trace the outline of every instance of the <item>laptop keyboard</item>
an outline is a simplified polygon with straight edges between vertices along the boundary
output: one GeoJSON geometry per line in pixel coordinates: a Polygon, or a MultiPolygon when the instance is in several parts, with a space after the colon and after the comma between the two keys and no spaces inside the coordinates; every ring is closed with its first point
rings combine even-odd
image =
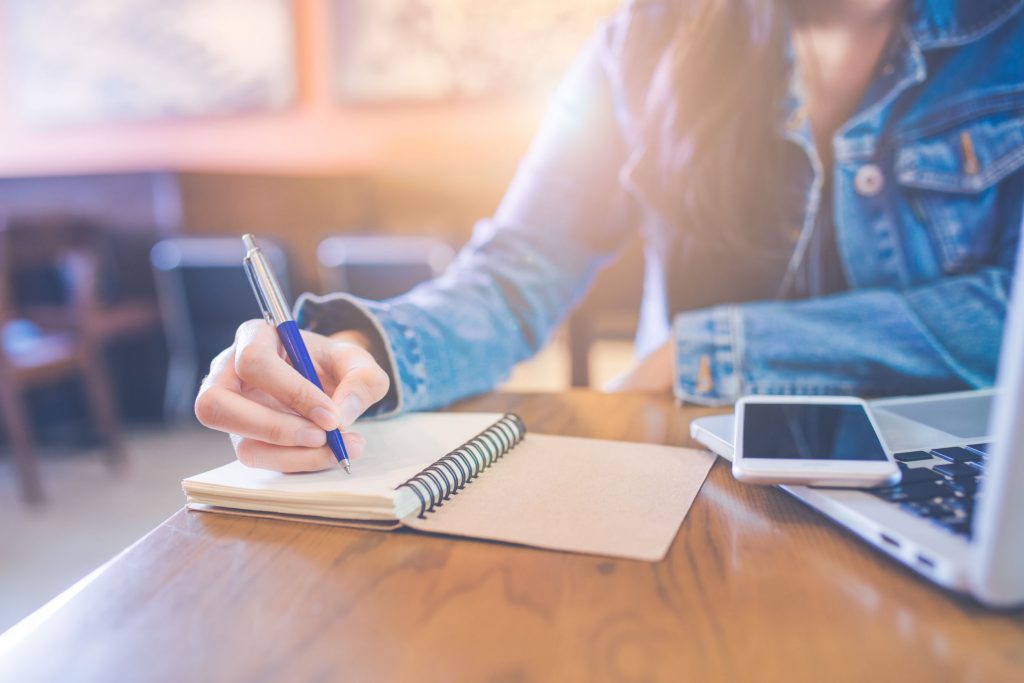
{"type": "Polygon", "coordinates": [[[953,533],[970,539],[975,502],[991,444],[981,443],[960,447],[939,448],[928,451],[914,451],[898,453],[894,456],[902,472],[901,482],[895,486],[872,488],[869,492],[937,525],[953,533]]]}

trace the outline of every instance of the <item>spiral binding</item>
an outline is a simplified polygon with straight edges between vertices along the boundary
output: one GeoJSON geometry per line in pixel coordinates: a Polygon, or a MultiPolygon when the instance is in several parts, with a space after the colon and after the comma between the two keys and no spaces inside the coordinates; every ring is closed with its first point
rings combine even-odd
{"type": "Polygon", "coordinates": [[[441,458],[396,488],[406,487],[415,493],[421,504],[419,517],[424,519],[426,514],[463,488],[496,460],[502,457],[525,437],[526,427],[519,415],[508,413],[493,425],[455,450],[441,458]]]}

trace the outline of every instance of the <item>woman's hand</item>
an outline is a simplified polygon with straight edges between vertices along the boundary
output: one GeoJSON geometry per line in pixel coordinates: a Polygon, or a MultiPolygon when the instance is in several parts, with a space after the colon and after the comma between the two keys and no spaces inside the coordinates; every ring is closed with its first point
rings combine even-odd
{"type": "MultiPolygon", "coordinates": [[[[212,360],[210,373],[203,381],[195,403],[195,414],[203,425],[229,434],[239,461],[248,466],[285,472],[314,471],[336,466],[336,459],[326,444],[326,431],[339,428],[344,432],[369,407],[385,396],[389,387],[389,377],[368,351],[369,343],[365,336],[352,332],[344,332],[328,337],[303,330],[302,335],[324,389],[320,391],[289,364],[274,329],[262,320],[251,320],[239,326],[234,344],[212,360]]],[[[365,443],[359,434],[347,432],[344,437],[350,457],[356,458],[364,449],[365,443]]]]}
{"type": "Polygon", "coordinates": [[[661,393],[670,391],[673,384],[673,344],[668,341],[620,375],[611,380],[604,388],[608,392],[636,391],[654,393],[661,393]]]}

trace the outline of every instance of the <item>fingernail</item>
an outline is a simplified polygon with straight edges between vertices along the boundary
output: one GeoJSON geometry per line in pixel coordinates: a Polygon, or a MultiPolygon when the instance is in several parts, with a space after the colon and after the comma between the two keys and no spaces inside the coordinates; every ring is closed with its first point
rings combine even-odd
{"type": "Polygon", "coordinates": [[[341,405],[340,416],[340,421],[343,428],[347,428],[363,413],[363,406],[361,401],[355,394],[349,394],[343,401],[341,405]]]}
{"type": "Polygon", "coordinates": [[[298,429],[296,436],[296,441],[299,446],[308,447],[319,447],[326,444],[326,432],[322,430],[310,427],[298,429]]]}
{"type": "Polygon", "coordinates": [[[311,412],[310,417],[316,424],[325,430],[332,430],[338,428],[339,424],[339,418],[337,414],[322,407],[316,407],[311,412]]]}

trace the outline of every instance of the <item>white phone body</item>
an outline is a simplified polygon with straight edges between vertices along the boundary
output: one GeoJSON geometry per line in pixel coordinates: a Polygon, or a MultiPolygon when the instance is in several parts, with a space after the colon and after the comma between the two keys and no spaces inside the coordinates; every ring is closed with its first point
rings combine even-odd
{"type": "Polygon", "coordinates": [[[829,487],[868,487],[899,483],[900,471],[864,399],[840,396],[749,396],[740,399],[736,406],[735,433],[735,454],[732,466],[734,477],[742,482],[762,484],[790,484],[829,487]],[[776,456],[766,457],[745,457],[744,439],[757,435],[745,434],[747,408],[755,404],[793,405],[798,411],[800,405],[835,406],[858,406],[870,423],[885,458],[877,460],[788,458],[776,456]]]}

